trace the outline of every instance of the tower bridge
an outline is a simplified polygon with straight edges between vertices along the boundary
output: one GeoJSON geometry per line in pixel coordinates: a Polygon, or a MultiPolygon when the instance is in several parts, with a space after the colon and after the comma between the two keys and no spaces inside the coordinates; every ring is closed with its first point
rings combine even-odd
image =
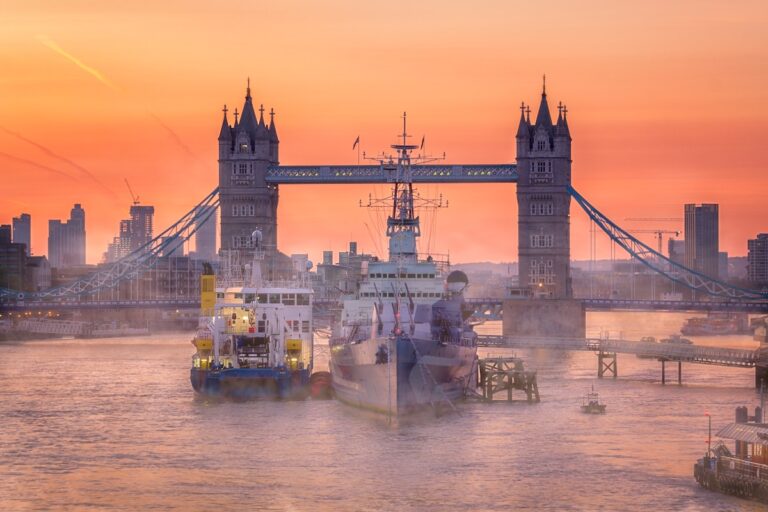
{"type": "MultiPolygon", "coordinates": [[[[631,301],[611,299],[584,299],[573,312],[584,309],[768,311],[768,293],[738,288],[709,277],[670,260],[613,222],[573,188],[571,169],[571,140],[566,107],[558,103],[556,120],[552,120],[546,89],[543,87],[536,116],[532,121],[530,105],[522,104],[515,140],[517,154],[516,163],[415,165],[412,169],[413,183],[515,183],[518,208],[518,245],[519,283],[537,298],[568,302],[573,299],[570,262],[570,206],[572,198],[614,243],[651,270],[680,285],[713,297],[714,301],[631,301]]],[[[226,106],[218,139],[218,164],[219,186],[170,227],[130,255],[71,284],[53,289],[30,293],[0,289],[0,309],[26,310],[43,307],[79,308],[87,304],[99,304],[103,307],[140,307],[144,302],[159,309],[188,306],[194,302],[192,297],[142,296],[139,289],[124,298],[109,292],[127,281],[137,280],[141,272],[154,267],[166,249],[190,238],[200,221],[219,207],[221,220],[220,245],[223,250],[236,250],[246,254],[251,250],[251,233],[258,227],[263,233],[265,246],[278,248],[277,213],[280,187],[295,184],[387,184],[394,180],[392,167],[383,161],[376,165],[281,165],[279,159],[279,140],[274,111],[269,112],[269,122],[265,122],[263,106],[255,109],[249,83],[241,112],[234,110],[234,122],[230,124],[226,106]]],[[[288,268],[289,260],[275,249],[268,262],[274,262],[273,272],[280,273],[288,268]]],[[[481,299],[475,304],[478,310],[492,308],[499,312],[504,305],[502,300],[481,299]]],[[[534,304],[525,316],[536,316],[539,311],[536,301],[509,301],[534,304]]]]}

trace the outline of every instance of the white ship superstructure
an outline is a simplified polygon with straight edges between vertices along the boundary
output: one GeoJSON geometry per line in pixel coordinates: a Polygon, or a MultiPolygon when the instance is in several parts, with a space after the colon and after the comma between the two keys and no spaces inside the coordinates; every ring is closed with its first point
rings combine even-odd
{"type": "Polygon", "coordinates": [[[416,241],[420,234],[419,220],[414,211],[414,192],[411,173],[412,151],[419,146],[408,145],[403,114],[403,142],[392,146],[397,152],[397,158],[382,159],[380,163],[393,177],[392,211],[387,220],[387,235],[389,239],[389,260],[382,262],[370,262],[356,298],[345,301],[341,319],[331,339],[331,369],[334,391],[339,399],[349,404],[392,415],[407,413],[461,397],[470,381],[476,355],[476,336],[467,322],[468,312],[464,311],[462,292],[467,283],[466,275],[458,271],[447,275],[448,262],[437,262],[431,257],[419,261],[416,241]]]}

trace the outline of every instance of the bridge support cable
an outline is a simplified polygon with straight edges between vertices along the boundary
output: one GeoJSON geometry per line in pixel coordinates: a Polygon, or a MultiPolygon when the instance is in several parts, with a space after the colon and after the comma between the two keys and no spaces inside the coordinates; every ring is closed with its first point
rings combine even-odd
{"type": "Polygon", "coordinates": [[[670,259],[638,239],[612,221],[591,204],[572,187],[568,185],[568,190],[571,196],[587,214],[609,237],[632,257],[650,269],[673,282],[696,291],[701,291],[715,297],[734,300],[753,299],[764,300],[768,299],[768,292],[763,292],[737,287],[698,272],[670,259]]]}
{"type": "Polygon", "coordinates": [[[218,189],[217,187],[177,221],[151,240],[124,257],[76,281],[66,285],[38,292],[24,292],[6,289],[0,290],[0,299],[41,301],[74,298],[92,294],[104,289],[114,288],[122,282],[136,278],[144,271],[153,267],[164,252],[188,241],[201,225],[208,220],[219,206],[218,189]]]}

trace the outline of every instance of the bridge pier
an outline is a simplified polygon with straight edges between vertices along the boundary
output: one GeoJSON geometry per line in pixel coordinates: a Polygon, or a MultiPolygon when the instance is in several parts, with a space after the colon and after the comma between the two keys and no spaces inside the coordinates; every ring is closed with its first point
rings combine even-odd
{"type": "Polygon", "coordinates": [[[768,366],[762,366],[758,364],[755,367],[755,388],[759,390],[763,382],[768,383],[768,366]]]}
{"type": "Polygon", "coordinates": [[[617,356],[615,352],[610,353],[604,352],[602,350],[598,352],[598,378],[603,378],[606,373],[611,373],[613,378],[617,378],[617,356]]]}
{"type": "MultiPolygon", "coordinates": [[[[665,359],[661,359],[662,369],[662,385],[666,385],[666,380],[665,363],[668,361],[665,359]]],[[[682,385],[682,361],[678,361],[677,363],[678,367],[678,385],[682,385]]]]}

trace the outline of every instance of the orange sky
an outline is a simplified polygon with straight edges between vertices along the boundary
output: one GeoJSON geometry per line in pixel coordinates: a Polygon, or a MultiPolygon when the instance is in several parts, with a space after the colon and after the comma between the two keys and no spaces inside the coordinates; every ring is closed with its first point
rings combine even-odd
{"type": "MultiPolygon", "coordinates": [[[[169,225],[217,184],[216,150],[222,103],[241,109],[246,76],[250,76],[255,101],[276,109],[282,164],[355,163],[357,154],[349,149],[359,133],[365,150],[374,153],[392,143],[402,110],[408,110],[412,134],[426,134],[428,150],[446,152],[451,163],[514,162],[514,139],[521,100],[537,104],[542,72],[547,72],[550,104],[567,103],[573,142],[574,186],[601,210],[628,228],[649,229],[656,225],[625,222],[625,217],[681,217],[684,202],[720,202],[721,250],[746,255],[746,239],[768,229],[768,157],[763,140],[768,131],[768,5],[765,1],[581,2],[576,10],[568,1],[399,2],[336,1],[318,2],[201,1],[123,2],[5,0],[0,15],[0,118],[0,224],[23,211],[33,214],[33,253],[47,253],[47,219],[66,218],[74,202],[83,203],[87,217],[88,262],[97,262],[131,204],[123,179],[127,177],[143,203],[156,206],[156,227],[169,225]]],[[[449,199],[450,207],[439,214],[430,244],[433,252],[450,252],[452,262],[516,260],[516,206],[514,185],[425,186],[449,199]]],[[[356,205],[371,192],[385,192],[382,186],[283,186],[280,199],[279,242],[283,252],[307,252],[317,261],[323,248],[343,249],[350,237],[371,253],[376,247],[364,223],[373,228],[377,220],[356,205]]],[[[574,204],[572,211],[573,258],[588,258],[589,237],[586,217],[574,204]]],[[[610,255],[604,243],[598,257],[610,255]]]]}

